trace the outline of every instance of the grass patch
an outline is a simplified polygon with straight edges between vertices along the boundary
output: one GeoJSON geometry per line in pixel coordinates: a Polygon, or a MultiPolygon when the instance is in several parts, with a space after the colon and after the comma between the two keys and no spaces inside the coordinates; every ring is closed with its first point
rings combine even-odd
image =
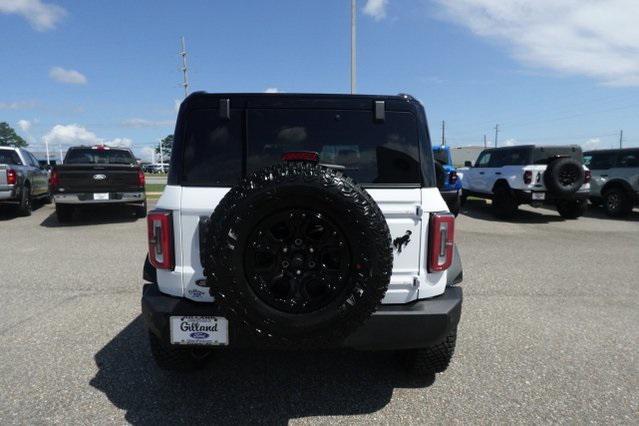
{"type": "Polygon", "coordinates": [[[151,183],[147,183],[145,186],[146,191],[149,192],[162,192],[164,189],[166,185],[165,184],[151,183]]]}

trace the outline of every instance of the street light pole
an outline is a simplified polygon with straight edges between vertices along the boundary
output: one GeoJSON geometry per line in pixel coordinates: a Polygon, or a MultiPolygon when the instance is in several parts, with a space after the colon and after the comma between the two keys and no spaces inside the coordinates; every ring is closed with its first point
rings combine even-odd
{"type": "Polygon", "coordinates": [[[356,89],[356,17],[357,11],[356,4],[356,0],[351,0],[351,94],[354,94],[356,89]]]}

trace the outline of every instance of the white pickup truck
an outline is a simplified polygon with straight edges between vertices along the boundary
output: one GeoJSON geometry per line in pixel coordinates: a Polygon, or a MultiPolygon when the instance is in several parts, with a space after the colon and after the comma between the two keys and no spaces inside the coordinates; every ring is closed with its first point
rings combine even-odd
{"type": "Polygon", "coordinates": [[[537,206],[544,204],[555,205],[559,214],[566,219],[574,219],[583,215],[587,207],[587,201],[590,190],[590,172],[583,164],[583,154],[579,145],[552,146],[521,145],[519,146],[487,149],[482,152],[473,166],[469,161],[458,172],[462,179],[462,203],[470,196],[491,199],[496,217],[509,218],[516,214],[519,205],[526,204],[537,206]]]}

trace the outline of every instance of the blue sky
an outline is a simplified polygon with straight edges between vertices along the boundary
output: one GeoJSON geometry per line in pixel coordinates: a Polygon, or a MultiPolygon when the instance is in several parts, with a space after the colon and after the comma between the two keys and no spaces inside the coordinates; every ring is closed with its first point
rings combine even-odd
{"type": "MultiPolygon", "coordinates": [[[[0,0],[0,32],[3,60],[0,69],[0,121],[7,121],[39,151],[45,139],[50,142],[52,151],[70,144],[100,142],[129,145],[146,160],[149,148],[173,130],[177,102],[183,98],[178,54],[179,37],[185,35],[189,54],[191,90],[261,92],[271,88],[284,92],[349,92],[350,0],[268,1],[126,1],[0,0]]],[[[500,143],[580,143],[587,147],[606,148],[618,144],[619,130],[623,128],[625,146],[639,146],[639,27],[632,20],[639,16],[638,2],[630,0],[591,1],[555,0],[522,1],[476,0],[443,1],[358,0],[358,93],[394,94],[403,92],[415,95],[426,107],[433,139],[439,139],[441,120],[446,120],[448,144],[455,146],[481,144],[484,133],[493,141],[495,123],[500,123],[500,143]]]]}

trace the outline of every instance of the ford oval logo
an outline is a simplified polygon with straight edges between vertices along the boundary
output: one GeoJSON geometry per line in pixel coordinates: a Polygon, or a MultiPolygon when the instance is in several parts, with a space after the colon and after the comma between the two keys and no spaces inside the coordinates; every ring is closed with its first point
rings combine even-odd
{"type": "Polygon", "coordinates": [[[209,337],[209,334],[205,332],[192,332],[191,334],[190,332],[190,337],[196,339],[205,339],[209,337]]]}
{"type": "Polygon", "coordinates": [[[104,180],[106,179],[106,175],[104,174],[95,174],[94,176],[93,174],[93,179],[96,180],[104,180]]]}

